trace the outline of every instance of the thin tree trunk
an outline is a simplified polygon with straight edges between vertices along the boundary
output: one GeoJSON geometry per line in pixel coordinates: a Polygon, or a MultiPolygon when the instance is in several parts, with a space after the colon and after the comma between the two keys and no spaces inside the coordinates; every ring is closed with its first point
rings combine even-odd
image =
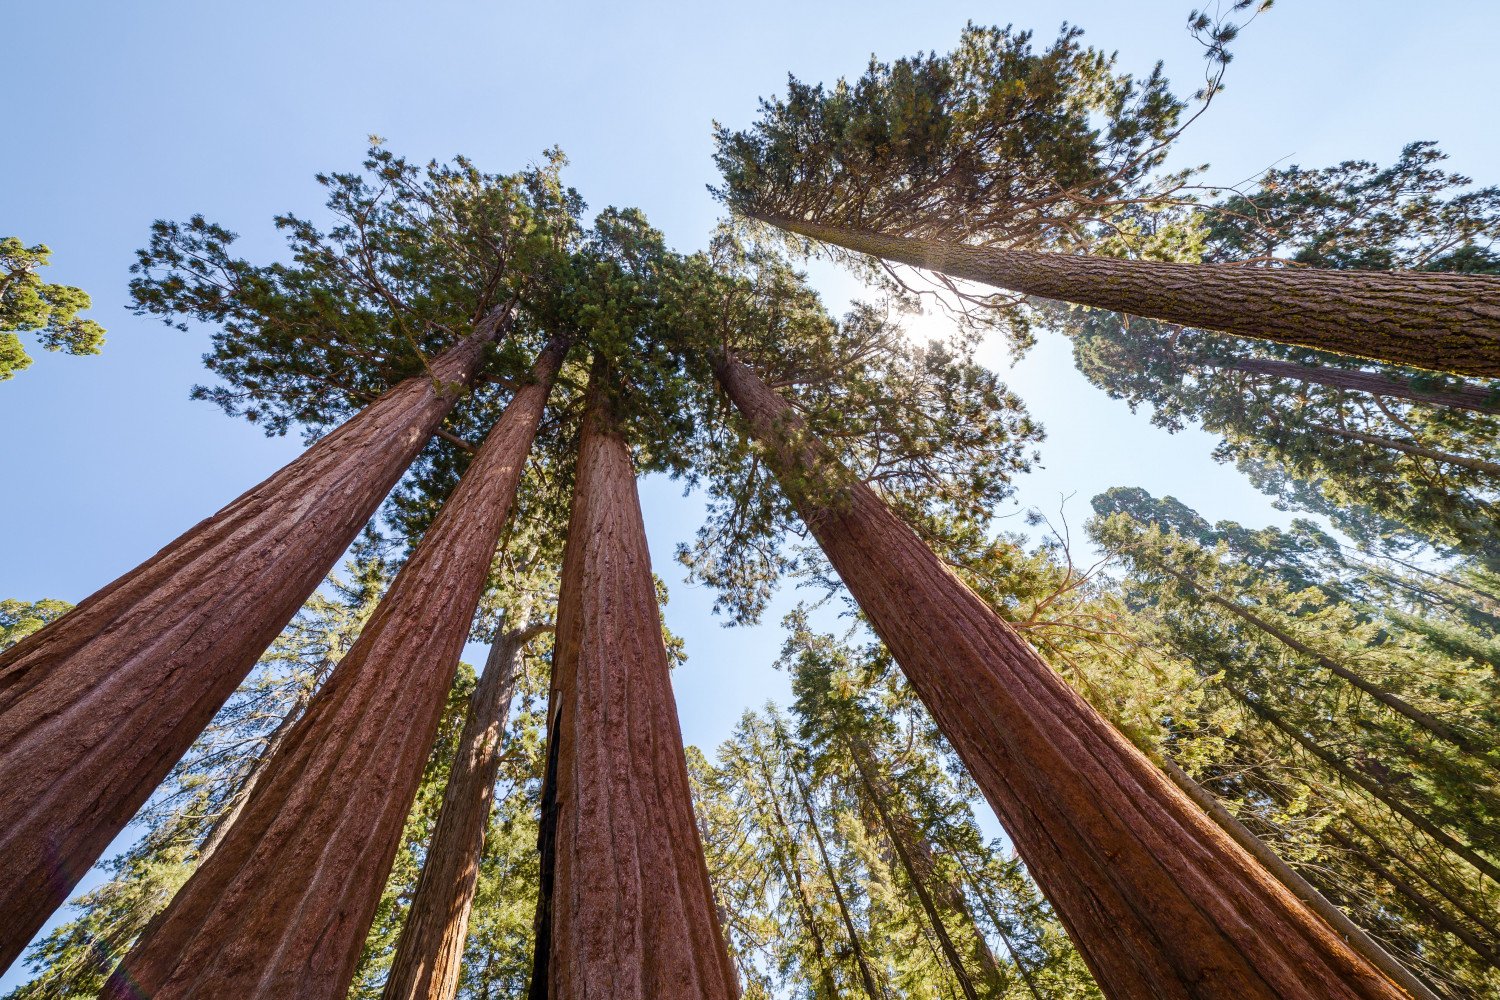
{"type": "Polygon", "coordinates": [[[752,217],[799,235],[879,258],[1040,297],[1066,301],[1182,325],[1436,371],[1491,378],[1500,376],[1500,279],[1488,276],[1406,271],[1387,272],[1253,267],[1229,264],[1183,264],[984,247],[934,239],[912,239],[751,212],[752,217]]]}
{"type": "Polygon", "coordinates": [[[217,848],[242,811],[267,765],[285,741],[297,722],[301,719],[314,694],[334,665],[326,658],[320,662],[318,671],[311,684],[299,693],[292,707],[280,721],[267,739],[260,753],[246,767],[227,809],[216,819],[199,847],[197,864],[201,865],[217,848]]]}
{"type": "Polygon", "coordinates": [[[989,900],[984,888],[975,877],[961,854],[957,854],[959,863],[970,883],[974,888],[981,905],[1000,938],[1006,950],[1034,1000],[1043,1000],[1042,996],[1035,978],[1012,941],[1003,922],[989,900]]]}
{"type": "Polygon", "coordinates": [[[1485,742],[1462,734],[1435,717],[1365,678],[1336,660],[1315,650],[1278,626],[1232,601],[1203,589],[1185,574],[1166,566],[1161,567],[1198,596],[1270,636],[1291,650],[1312,659],[1319,665],[1431,734],[1468,753],[1483,757],[1494,750],[1485,742]]]}
{"type": "Polygon", "coordinates": [[[881,1000],[882,994],[878,987],[859,938],[857,927],[854,923],[820,829],[808,787],[799,774],[792,771],[810,827],[841,916],[860,975],[861,982],[867,995],[873,1000],[881,1000]]]}
{"type": "Polygon", "coordinates": [[[625,1000],[677,997],[731,1000],[739,995],[718,921],[692,806],[689,781],[630,453],[610,411],[607,368],[596,361],[580,441],[573,504],[564,556],[552,684],[561,723],[548,736],[559,747],[555,795],[557,818],[546,978],[548,998],[561,1000],[603,997],[625,1000]]]}
{"type": "Polygon", "coordinates": [[[1268,358],[1232,358],[1194,357],[1191,364],[1223,370],[1232,370],[1403,400],[1415,403],[1470,410],[1490,414],[1500,414],[1500,390],[1468,385],[1453,387],[1423,385],[1409,377],[1268,358]]]}
{"type": "Polygon", "coordinates": [[[486,346],[509,321],[508,310],[489,313],[470,337],[435,361],[430,373],[404,381],[288,465],[52,624],[0,655],[0,789],[4,789],[0,850],[6,869],[0,891],[0,970],[7,966],[141,806],[356,536],[479,370],[486,346]]]}
{"type": "Polygon", "coordinates": [[[1336,830],[1330,828],[1328,834],[1350,854],[1354,856],[1371,871],[1397,890],[1400,895],[1443,930],[1457,938],[1492,968],[1500,969],[1500,953],[1481,940],[1402,876],[1395,872],[1336,830]]]}
{"type": "Polygon", "coordinates": [[[1236,997],[1394,998],[1404,994],[1231,839],[1060,677],[863,484],[855,482],[824,445],[809,438],[788,404],[737,361],[721,355],[713,359],[717,377],[750,426],[794,505],[986,796],[1106,993],[1121,998],[1236,997]]]}
{"type": "Polygon", "coordinates": [[[1500,464],[1468,456],[1455,454],[1427,447],[1415,442],[1307,421],[1304,426],[1309,430],[1330,436],[1353,440],[1446,464],[1465,468],[1489,476],[1500,476],[1500,464]]]}
{"type": "Polygon", "coordinates": [[[784,876],[795,889],[799,908],[804,924],[813,942],[815,953],[818,959],[826,997],[830,1000],[838,1000],[838,991],[827,949],[817,924],[813,904],[802,878],[799,853],[796,849],[796,840],[775,795],[774,782],[763,759],[759,761],[776,823],[785,836],[785,857],[778,856],[784,876]]]}
{"type": "MultiPolygon", "coordinates": [[[[967,1000],[978,1000],[979,995],[951,937],[943,921],[923,873],[919,871],[915,861],[910,829],[899,829],[891,816],[882,789],[878,787],[863,752],[866,748],[849,746],[847,750],[901,865],[938,940],[940,948],[967,1000]]],[[[999,982],[986,982],[986,995],[998,995],[999,982]]],[[[980,950],[986,950],[980,937],[980,950]]]]}
{"type": "Polygon", "coordinates": [[[210,860],[199,868],[112,975],[102,995],[107,1000],[132,1000],[142,995],[164,1000],[209,995],[242,998],[341,998],[347,991],[433,742],[449,689],[553,379],[568,345],[554,341],[536,363],[534,382],[517,391],[443,510],[398,576],[352,647],[267,770],[234,826],[210,860]]]}
{"type": "Polygon", "coordinates": [[[1359,787],[1428,836],[1439,843],[1496,883],[1500,885],[1500,867],[1481,855],[1473,848],[1390,794],[1382,784],[1359,772],[1305,734],[1278,713],[1234,687],[1225,686],[1227,690],[1255,714],[1285,734],[1315,758],[1339,775],[1359,787]]]}
{"type": "Polygon", "coordinates": [[[497,635],[471,699],[438,817],[409,910],[405,918],[383,993],[384,1000],[451,1000],[457,993],[470,912],[475,894],[497,776],[502,756],[502,740],[514,691],[520,655],[525,645],[551,626],[530,625],[497,635]]]}

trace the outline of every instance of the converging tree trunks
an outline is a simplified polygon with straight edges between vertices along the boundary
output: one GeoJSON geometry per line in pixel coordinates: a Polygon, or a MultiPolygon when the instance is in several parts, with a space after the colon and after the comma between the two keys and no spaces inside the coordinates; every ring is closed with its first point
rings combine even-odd
{"type": "Polygon", "coordinates": [[[479,371],[487,346],[510,322],[510,308],[489,311],[470,336],[431,363],[431,371],[396,386],[290,464],[167,546],[148,561],[87,599],[64,618],[0,655],[0,850],[4,873],[0,886],[0,968],[10,963],[142,804],[357,535],[479,371]]]}
{"type": "Polygon", "coordinates": [[[531,383],[518,389],[443,510],[385,595],[373,617],[269,766],[223,841],[145,932],[108,981],[103,996],[116,1000],[202,996],[335,998],[346,993],[432,744],[449,688],[551,386],[568,345],[554,341],[536,362],[531,383]]]}

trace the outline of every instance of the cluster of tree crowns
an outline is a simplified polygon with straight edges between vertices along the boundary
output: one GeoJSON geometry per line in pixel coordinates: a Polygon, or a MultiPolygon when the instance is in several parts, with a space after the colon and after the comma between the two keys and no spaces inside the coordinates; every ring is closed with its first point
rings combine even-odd
{"type": "MultiPolygon", "coordinates": [[[[838,511],[851,482],[865,485],[1102,715],[1188,788],[1204,788],[1437,996],[1480,997],[1500,987],[1500,844],[1494,840],[1500,556],[1494,548],[1496,361],[1432,370],[1443,349],[1373,361],[1368,340],[1339,352],[1272,335],[1150,320],[966,285],[943,244],[1078,260],[1273,265],[1241,271],[1408,269],[1462,275],[1499,274],[1500,192],[1443,171],[1435,145],[1414,143],[1388,169],[1361,162],[1267,173],[1254,191],[1193,200],[1190,175],[1162,169],[1189,115],[1159,72],[1134,80],[1070,29],[1041,51],[1026,32],[969,28],[955,52],[883,64],[829,90],[794,82],[747,132],[720,131],[721,196],[737,215],[701,254],[675,253],[637,210],[606,210],[585,225],[583,200],[560,181],[561,155],[517,175],[486,175],[466,161],[416,166],[376,145],[359,173],[325,175],[332,228],[287,215],[288,261],[259,266],[235,257],[230,232],[201,218],[155,226],[132,286],[139,311],[215,329],[206,363],[220,383],[194,392],[279,434],[298,427],[317,440],[412,378],[445,390],[441,359],[491,322],[482,360],[357,550],[354,578],[308,604],[181,760],[141,816],[151,832],[31,955],[40,975],[16,996],[70,996],[94,992],[228,828],[367,621],[394,571],[432,527],[549,344],[567,348],[486,581],[475,633],[500,649],[479,679],[463,671],[447,697],[351,989],[390,995],[443,812],[475,718],[516,705],[488,779],[482,859],[461,926],[462,968],[447,986],[468,996],[519,996],[535,986],[549,858],[535,848],[549,770],[545,623],[553,619],[586,416],[602,394],[638,471],[680,475],[709,496],[709,520],[678,556],[736,624],[758,621],[784,573],[841,592],[809,532],[808,510],[838,511]],[[1173,500],[1121,489],[1096,497],[1089,535],[1116,570],[1077,569],[1065,539],[1032,548],[994,530],[993,515],[1037,454],[1042,435],[1015,394],[972,357],[980,333],[995,325],[1023,350],[1036,327],[1066,333],[1086,376],[1172,430],[1198,421],[1277,503],[1327,517],[1344,540],[1302,520],[1289,531],[1209,524],[1173,500]],[[885,286],[887,300],[835,318],[767,236],[783,230],[797,250],[810,238],[885,286]],[[727,363],[744,364],[790,405],[769,436],[725,386],[727,363]],[[963,321],[949,342],[914,344],[900,328],[902,313],[933,293],[963,321]],[[792,467],[778,457],[813,442],[832,457],[792,467]],[[929,286],[887,261],[936,266],[929,286]]],[[[896,671],[892,650],[863,634],[819,636],[795,614],[783,662],[798,692],[792,715],[751,714],[713,761],[689,754],[700,834],[734,969],[748,996],[1081,996],[1114,985],[1062,899],[1053,913],[1001,845],[983,843],[968,805],[977,795],[951,728],[896,671]]],[[[4,645],[33,635],[65,608],[6,602],[4,645]]],[[[1221,67],[1230,28],[1209,35],[1221,67]]]]}

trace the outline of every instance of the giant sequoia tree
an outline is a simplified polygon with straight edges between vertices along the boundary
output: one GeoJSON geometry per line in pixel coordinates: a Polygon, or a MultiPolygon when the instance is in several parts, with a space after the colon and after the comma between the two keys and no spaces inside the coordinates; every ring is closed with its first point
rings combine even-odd
{"type": "Polygon", "coordinates": [[[549,258],[569,237],[573,203],[546,171],[506,178],[484,176],[466,164],[418,170],[376,149],[362,174],[325,178],[338,224],[326,234],[295,218],[278,220],[290,232],[295,263],[257,267],[230,255],[231,234],[203,220],[156,226],[134,287],[141,310],[219,324],[210,365],[229,383],[211,394],[222,404],[283,431],[292,419],[322,427],[357,412],[300,458],[86,601],[53,627],[0,656],[0,779],[11,795],[0,846],[16,862],[3,899],[11,918],[0,933],[0,961],[8,963],[140,805],[367,521],[381,500],[482,371],[519,378],[511,336],[527,276],[546,272],[519,262],[549,258]]]}
{"type": "MultiPolygon", "coordinates": [[[[1186,263],[1173,259],[1155,226],[1157,210],[1182,200],[1185,175],[1160,169],[1183,126],[1185,105],[1171,94],[1159,69],[1139,80],[1117,71],[1110,56],[1083,46],[1072,27],[1043,49],[1033,48],[1031,33],[968,27],[954,52],[873,64],[859,80],[813,87],[792,79],[786,97],[762,102],[759,120],[748,131],[719,130],[717,158],[725,181],[717,193],[734,212],[831,248],[859,265],[880,259],[1024,294],[1088,305],[1189,326],[1437,371],[1487,377],[1500,376],[1500,279],[1482,274],[1186,263]]],[[[1019,307],[1013,295],[979,296],[1013,322],[1019,307]]],[[[1227,39],[1222,27],[1211,32],[1210,55],[1222,58],[1227,39]]]]}

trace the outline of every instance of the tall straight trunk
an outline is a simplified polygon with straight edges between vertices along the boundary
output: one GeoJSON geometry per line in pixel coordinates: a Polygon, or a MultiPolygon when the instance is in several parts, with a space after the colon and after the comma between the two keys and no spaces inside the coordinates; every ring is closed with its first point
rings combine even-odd
{"type": "Polygon", "coordinates": [[[628,446],[610,410],[608,368],[596,361],[582,430],[559,600],[552,697],[557,724],[548,735],[557,748],[555,862],[551,885],[545,994],[555,1000],[607,997],[626,1000],[674,997],[731,1000],[739,993],[719,926],[696,822],[639,500],[628,446]]]}
{"type": "Polygon", "coordinates": [[[554,342],[537,361],[534,382],[518,390],[453,494],[355,642],[268,767],[239,817],[211,858],[199,868],[112,975],[102,995],[109,1000],[202,996],[336,998],[347,991],[434,739],[451,683],[550,387],[567,345],[554,342]]]}
{"type": "Polygon", "coordinates": [[[809,789],[799,773],[792,771],[794,780],[798,788],[802,804],[840,914],[846,930],[852,954],[856,962],[864,990],[871,1000],[880,1000],[884,994],[877,986],[876,981],[860,941],[859,934],[838,879],[837,874],[820,829],[809,789]]]}
{"type": "MultiPolygon", "coordinates": [[[[978,1000],[979,994],[940,913],[929,882],[934,873],[931,865],[919,867],[915,856],[917,852],[909,816],[899,824],[892,816],[887,803],[887,790],[882,779],[873,772],[865,747],[857,740],[846,748],[883,828],[937,939],[941,950],[967,1000],[978,1000]]],[[[987,996],[999,997],[1001,987],[997,968],[991,980],[985,983],[987,996]]],[[[989,953],[981,935],[977,935],[979,947],[975,951],[976,965],[980,960],[979,952],[989,953]]]]}
{"type": "Polygon", "coordinates": [[[515,687],[517,668],[523,647],[547,628],[536,624],[497,635],[469,703],[453,765],[419,879],[401,931],[383,993],[384,1000],[452,1000],[457,991],[468,926],[502,752],[502,740],[515,687]]]}
{"type": "Polygon", "coordinates": [[[1340,662],[1314,649],[1268,620],[1233,601],[1204,589],[1182,572],[1164,566],[1163,569],[1201,599],[1225,611],[1271,637],[1293,651],[1311,659],[1320,666],[1432,735],[1466,752],[1482,757],[1495,751],[1487,741],[1461,733],[1397,695],[1381,687],[1340,662]]]}
{"type": "Polygon", "coordinates": [[[359,532],[478,372],[486,345],[510,319],[507,309],[487,315],[469,337],[433,363],[431,373],[402,382],[307,452],[57,621],[0,655],[0,854],[4,870],[0,891],[0,967],[7,966],[141,806],[359,532]]]}
{"type": "Polygon", "coordinates": [[[855,481],[821,442],[809,439],[789,405],[742,364],[721,354],[713,359],[717,377],[746,420],[803,519],[989,801],[1106,993],[1121,998],[1238,997],[1396,998],[1404,992],[1366,961],[1228,836],[1065,682],[864,485],[855,481]]]}
{"type": "Polygon", "coordinates": [[[1230,358],[1196,357],[1191,359],[1192,364],[1298,381],[1337,389],[1360,392],[1422,404],[1469,410],[1490,414],[1500,414],[1500,390],[1468,385],[1454,387],[1426,385],[1409,377],[1268,358],[1230,358]]]}
{"type": "Polygon", "coordinates": [[[973,246],[946,240],[907,238],[751,212],[755,218],[788,231],[863,254],[1035,296],[1081,304],[1181,325],[1436,371],[1491,378],[1500,376],[1500,277],[1409,271],[1394,272],[1252,267],[1229,264],[1184,264],[973,246]]]}

